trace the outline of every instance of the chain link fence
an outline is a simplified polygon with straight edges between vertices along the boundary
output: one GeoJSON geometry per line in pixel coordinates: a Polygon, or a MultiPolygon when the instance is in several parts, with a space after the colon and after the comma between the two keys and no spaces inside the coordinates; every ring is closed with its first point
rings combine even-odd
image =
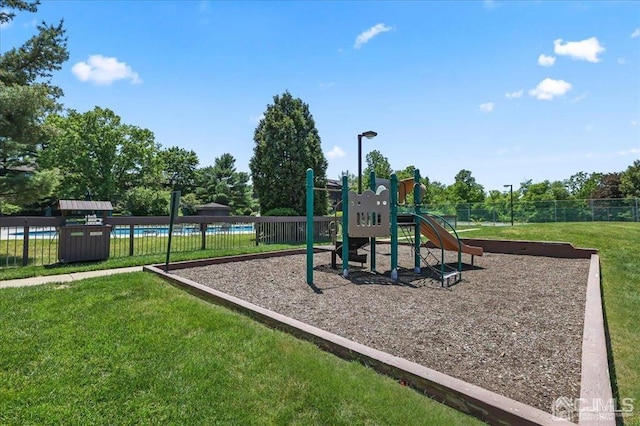
{"type": "MultiPolygon", "coordinates": [[[[607,221],[617,221],[636,222],[640,221],[639,199],[634,198],[626,199],[557,200],[529,202],[514,200],[513,205],[513,221],[519,223],[572,222],[607,221]]],[[[442,215],[456,215],[458,224],[486,223],[495,224],[503,224],[510,223],[512,207],[510,201],[499,202],[444,204],[428,204],[423,207],[427,212],[442,215]]]]}

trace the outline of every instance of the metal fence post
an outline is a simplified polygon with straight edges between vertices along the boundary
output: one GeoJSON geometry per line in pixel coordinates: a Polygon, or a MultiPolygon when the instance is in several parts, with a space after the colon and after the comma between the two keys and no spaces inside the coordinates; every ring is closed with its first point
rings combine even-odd
{"type": "Polygon", "coordinates": [[[29,255],[29,224],[27,219],[25,218],[24,222],[23,243],[22,266],[26,266],[28,265],[29,255]]]}

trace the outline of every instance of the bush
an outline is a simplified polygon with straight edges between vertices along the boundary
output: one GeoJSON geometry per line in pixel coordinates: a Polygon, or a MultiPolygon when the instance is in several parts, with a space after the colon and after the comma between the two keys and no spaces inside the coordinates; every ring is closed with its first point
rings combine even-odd
{"type": "Polygon", "coordinates": [[[270,210],[263,214],[261,215],[264,216],[300,216],[297,211],[291,208],[285,207],[281,207],[279,208],[275,208],[270,210]]]}

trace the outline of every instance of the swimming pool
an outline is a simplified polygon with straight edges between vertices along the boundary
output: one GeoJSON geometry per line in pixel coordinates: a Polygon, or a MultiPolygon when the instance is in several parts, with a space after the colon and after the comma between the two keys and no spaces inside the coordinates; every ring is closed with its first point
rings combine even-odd
{"type": "MultiPolygon", "coordinates": [[[[206,234],[242,234],[254,232],[254,224],[234,224],[232,225],[208,225],[206,234]]],[[[169,232],[169,226],[134,226],[134,237],[153,236],[167,236],[169,232]]],[[[173,231],[173,235],[183,235],[187,236],[200,234],[199,225],[190,224],[174,226],[173,231]]],[[[46,230],[30,230],[29,235],[30,238],[50,238],[57,235],[56,229],[48,229],[46,230]]],[[[112,228],[111,235],[117,238],[127,237],[131,234],[129,226],[117,225],[112,228]]],[[[24,231],[18,231],[16,232],[9,232],[8,235],[12,237],[24,237],[24,231]]]]}

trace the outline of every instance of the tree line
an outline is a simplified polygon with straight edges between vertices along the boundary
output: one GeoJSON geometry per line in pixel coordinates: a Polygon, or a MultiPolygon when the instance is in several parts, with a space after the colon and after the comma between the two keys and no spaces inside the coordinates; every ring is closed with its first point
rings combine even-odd
{"type": "MultiPolygon", "coordinates": [[[[52,76],[69,57],[64,21],[53,25],[44,23],[37,26],[37,34],[23,44],[0,55],[0,214],[39,213],[59,199],[88,199],[113,201],[118,212],[136,215],[167,215],[171,191],[181,190],[183,213],[192,214],[198,205],[214,202],[230,206],[233,214],[305,215],[305,178],[307,168],[313,168],[315,175],[314,187],[327,187],[327,161],[321,149],[321,139],[308,105],[288,92],[275,96],[254,131],[254,150],[249,165],[250,173],[237,172],[234,155],[226,153],[214,159],[213,165],[201,167],[197,153],[175,146],[164,148],[155,141],[153,131],[125,123],[114,111],[97,106],[92,110],[81,113],[62,105],[63,90],[51,83],[52,76]]],[[[571,199],[640,197],[640,160],[636,160],[625,171],[607,174],[578,172],[564,181],[523,182],[514,191],[514,198],[521,201],[565,200],[571,199]]],[[[449,185],[423,178],[427,193],[423,202],[428,204],[502,202],[510,196],[506,191],[485,191],[468,170],[462,169],[456,175],[453,184],[449,185]]],[[[369,172],[373,169],[378,177],[387,178],[394,172],[402,179],[413,176],[414,166],[393,170],[385,156],[377,149],[366,154],[366,168],[363,174],[364,187],[368,187],[369,172]]],[[[0,24],[11,22],[17,12],[36,12],[39,1],[0,0],[0,24]]],[[[315,191],[315,214],[325,214],[330,208],[326,191],[315,191]]],[[[356,176],[345,171],[352,189],[357,187],[356,176]]]]}

